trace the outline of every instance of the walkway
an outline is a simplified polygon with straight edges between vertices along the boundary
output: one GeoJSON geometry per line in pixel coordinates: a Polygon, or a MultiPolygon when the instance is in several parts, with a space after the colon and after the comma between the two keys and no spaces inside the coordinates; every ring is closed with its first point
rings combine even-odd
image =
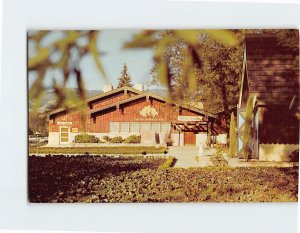
{"type": "Polygon", "coordinates": [[[215,148],[204,148],[203,151],[203,155],[201,156],[198,155],[199,147],[193,146],[184,146],[180,147],[169,147],[169,150],[168,155],[170,156],[174,156],[177,160],[174,167],[187,168],[192,167],[196,167],[209,166],[210,164],[210,155],[211,155],[215,152],[215,148]]]}

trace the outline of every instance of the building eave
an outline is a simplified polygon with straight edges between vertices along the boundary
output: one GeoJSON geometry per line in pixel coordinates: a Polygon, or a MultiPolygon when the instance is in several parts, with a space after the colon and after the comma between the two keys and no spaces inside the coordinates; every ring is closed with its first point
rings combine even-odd
{"type": "Polygon", "coordinates": [[[90,112],[92,116],[93,115],[99,113],[108,109],[117,107],[122,105],[139,99],[146,98],[146,99],[151,97],[151,98],[162,101],[169,104],[173,104],[175,106],[180,107],[184,109],[208,116],[212,118],[217,118],[217,115],[204,110],[203,110],[193,107],[181,104],[174,103],[171,101],[161,96],[155,94],[149,93],[145,93],[123,100],[121,100],[113,104],[102,107],[103,108],[96,109],[90,112]]]}
{"type": "MultiPolygon", "coordinates": [[[[138,95],[144,93],[131,87],[129,87],[125,86],[127,87],[122,87],[103,93],[99,94],[95,96],[91,97],[87,99],[86,98],[87,107],[90,102],[93,102],[108,96],[122,92],[129,91],[138,94],[138,95]]],[[[77,107],[76,105],[73,105],[69,108],[62,107],[52,111],[46,114],[49,116],[56,114],[61,112],[68,111],[77,107]]]]}

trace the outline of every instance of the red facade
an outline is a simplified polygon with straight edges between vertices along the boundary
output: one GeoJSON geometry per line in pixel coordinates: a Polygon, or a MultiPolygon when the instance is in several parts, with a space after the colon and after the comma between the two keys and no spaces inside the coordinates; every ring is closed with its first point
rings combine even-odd
{"type": "Polygon", "coordinates": [[[109,133],[109,126],[110,122],[168,122],[174,124],[179,123],[185,124],[187,123],[178,121],[178,115],[187,116],[203,116],[203,123],[214,117],[206,115],[206,112],[199,109],[185,107],[180,105],[176,105],[168,102],[162,97],[157,96],[150,93],[139,92],[132,88],[120,88],[110,92],[101,94],[97,97],[94,97],[87,101],[87,108],[85,113],[86,117],[86,121],[84,121],[84,114],[74,110],[68,112],[64,110],[57,112],[57,111],[49,115],[49,132],[58,132],[60,123],[63,122],[68,122],[71,126],[71,132],[73,132],[73,128],[79,132],[102,133],[109,133]],[[145,116],[141,115],[141,110],[149,105],[158,113],[154,116],[145,116]],[[131,99],[136,97],[136,99],[131,99]]]}

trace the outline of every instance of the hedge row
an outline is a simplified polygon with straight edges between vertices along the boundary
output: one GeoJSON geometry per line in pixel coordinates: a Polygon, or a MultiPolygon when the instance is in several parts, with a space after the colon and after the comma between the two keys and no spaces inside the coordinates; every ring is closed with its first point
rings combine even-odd
{"type": "Polygon", "coordinates": [[[75,136],[75,143],[102,143],[106,142],[113,143],[140,143],[141,141],[141,136],[137,135],[132,135],[124,139],[122,137],[118,136],[112,138],[108,136],[105,136],[100,139],[97,137],[93,135],[85,134],[80,134],[75,136]]]}
{"type": "Polygon", "coordinates": [[[37,154],[35,153],[44,154],[145,154],[156,154],[167,153],[167,148],[165,147],[143,146],[136,147],[124,146],[116,147],[39,147],[41,148],[31,147],[29,149],[29,153],[32,154],[37,154]]]}
{"type": "Polygon", "coordinates": [[[99,142],[99,138],[95,137],[97,136],[86,134],[78,134],[80,135],[76,135],[75,138],[75,143],[97,143],[99,142]]]}
{"type": "Polygon", "coordinates": [[[159,169],[165,169],[169,168],[173,166],[175,162],[175,157],[171,156],[167,158],[165,162],[161,165],[160,164],[159,169]]]}

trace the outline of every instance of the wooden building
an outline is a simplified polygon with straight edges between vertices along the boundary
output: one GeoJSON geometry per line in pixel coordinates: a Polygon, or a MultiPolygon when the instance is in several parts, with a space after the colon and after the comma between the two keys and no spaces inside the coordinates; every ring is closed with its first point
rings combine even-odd
{"type": "Polygon", "coordinates": [[[182,105],[171,102],[166,98],[150,92],[145,92],[142,85],[136,85],[135,88],[129,87],[125,87],[113,89],[111,85],[105,85],[103,93],[88,99],[86,108],[83,114],[75,109],[68,110],[61,108],[51,112],[48,117],[49,121],[49,145],[59,145],[72,143],[76,135],[84,132],[95,135],[100,138],[104,136],[114,137],[119,136],[125,138],[131,135],[141,135],[142,143],[147,144],[165,144],[170,137],[174,146],[178,146],[190,144],[197,145],[206,141],[208,131],[220,143],[226,143],[226,134],[222,126],[222,122],[217,115],[196,107],[189,105],[182,105]]]}
{"type": "Polygon", "coordinates": [[[238,124],[239,156],[243,157],[242,149],[244,145],[242,140],[245,121],[245,114],[247,99],[252,94],[254,98],[253,112],[252,117],[252,139],[249,147],[252,151],[251,158],[263,161],[289,161],[291,153],[299,148],[299,121],[297,117],[299,114],[299,48],[298,41],[294,44],[288,44],[284,43],[283,39],[276,34],[251,34],[246,36],[245,41],[242,79],[238,109],[238,124]]]}

